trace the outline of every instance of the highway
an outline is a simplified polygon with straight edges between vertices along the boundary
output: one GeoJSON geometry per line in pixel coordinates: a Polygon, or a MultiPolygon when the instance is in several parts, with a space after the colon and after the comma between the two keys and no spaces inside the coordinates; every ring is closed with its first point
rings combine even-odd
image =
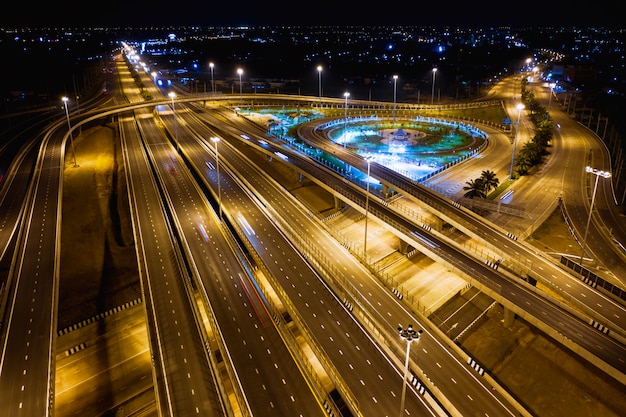
{"type": "Polygon", "coordinates": [[[33,135],[29,141],[20,135],[6,148],[2,148],[3,156],[14,155],[14,162],[5,176],[2,189],[1,207],[6,227],[0,234],[0,252],[3,257],[11,256],[12,264],[0,298],[0,310],[3,314],[1,338],[2,353],[0,360],[0,401],[3,411],[15,416],[47,415],[53,405],[55,377],[55,346],[59,276],[60,223],[63,168],[71,165],[65,154],[65,146],[68,136],[64,118],[50,123],[49,115],[45,115],[43,119],[32,125],[45,130],[36,135],[30,128],[24,128],[24,133],[33,135]],[[17,149],[14,144],[23,139],[23,148],[17,149]]]}
{"type": "MultiPolygon", "coordinates": [[[[535,316],[534,324],[578,352],[581,346],[592,354],[585,357],[594,361],[594,356],[600,358],[619,372],[615,372],[608,368],[602,368],[617,377],[622,378],[626,356],[622,341],[626,327],[626,313],[622,304],[586,284],[542,253],[522,241],[515,239],[505,230],[457,204],[453,201],[373,161],[370,168],[372,176],[403,194],[406,199],[416,204],[425,203],[434,216],[441,218],[463,232],[469,237],[478,240],[490,249],[490,258],[477,259],[478,254],[471,251],[469,246],[463,246],[448,239],[440,233],[435,237],[437,223],[428,220],[411,218],[412,211],[399,203],[384,204],[379,208],[383,212],[395,211],[397,217],[403,217],[408,223],[408,232],[397,233],[402,238],[410,243],[411,223],[414,230],[424,224],[430,229],[419,233],[430,235],[430,239],[446,239],[448,245],[455,246],[449,255],[453,258],[456,251],[465,252],[468,260],[456,262],[451,258],[443,260],[458,268],[460,273],[464,273],[469,281],[483,289],[495,299],[524,317],[527,313],[535,316]],[[502,259],[499,272],[508,272],[518,290],[508,289],[509,295],[523,293],[542,304],[546,303],[555,306],[546,311],[544,307],[534,310],[529,300],[513,301],[500,292],[503,284],[497,277],[481,280],[477,271],[484,269],[488,275],[500,276],[501,273],[489,272],[484,264],[491,259],[502,259]],[[564,297],[579,310],[569,309],[562,303],[525,284],[524,280],[529,276],[558,289],[564,297]],[[614,331],[618,339],[607,338],[605,334],[592,325],[598,321],[614,331]],[[579,324],[568,330],[562,324],[567,322],[563,315],[577,316],[579,324]],[[545,326],[546,322],[561,317],[556,323],[562,323],[554,329],[545,326]],[[478,261],[477,266],[464,269],[478,261]],[[551,309],[557,314],[548,314],[551,309]]],[[[366,172],[366,163],[362,157],[331,143],[314,129],[316,122],[309,122],[300,129],[300,137],[320,148],[343,159],[363,172],[366,172]]],[[[391,215],[384,213],[379,217],[381,222],[389,224],[391,215]]],[[[413,241],[426,253],[433,253],[432,248],[413,241]]],[[[370,204],[371,212],[376,214],[377,204],[375,198],[370,204]]],[[[336,188],[346,183],[335,178],[336,188]]],[[[328,175],[321,183],[332,184],[328,175]]],[[[364,198],[356,204],[364,208],[364,198]]],[[[437,247],[445,245],[439,240],[437,247]]],[[[302,164],[300,168],[307,171],[302,164]]]]}
{"type": "MultiPolygon", "coordinates": [[[[226,168],[234,160],[241,164],[237,151],[234,155],[225,141],[220,143],[221,192],[224,217],[240,232],[241,239],[246,240],[259,268],[271,283],[273,291],[277,292],[282,309],[272,311],[274,317],[283,317],[277,322],[278,327],[290,327],[295,324],[306,340],[335,386],[355,415],[381,414],[399,406],[395,397],[401,386],[397,384],[397,391],[390,391],[388,386],[379,383],[380,379],[398,381],[398,370],[392,366],[382,366],[389,361],[368,336],[345,310],[345,306],[328,289],[318,275],[273,222],[274,214],[267,218],[268,204],[258,204],[258,197],[251,197],[248,184],[242,186],[240,178],[265,177],[258,169],[233,178],[226,168]],[[347,386],[346,375],[355,374],[356,386],[347,386]],[[346,362],[346,357],[353,358],[355,363],[346,362]],[[372,346],[372,349],[365,349],[360,346],[372,346]]],[[[186,143],[182,133],[180,137],[181,148],[199,172],[207,172],[207,152],[197,152],[198,146],[210,149],[211,144],[186,143]]],[[[420,410],[434,416],[420,397],[407,398],[407,408],[420,410]]],[[[208,138],[216,133],[196,131],[196,137],[208,138]]],[[[208,169],[206,182],[210,181],[214,169],[208,169]]],[[[217,185],[213,179],[212,187],[215,192],[217,185]]],[[[187,117],[184,125],[192,124],[187,117]]],[[[267,178],[256,181],[268,182],[267,178]]],[[[216,161],[209,162],[216,167],[216,161]]]]}
{"type": "Polygon", "coordinates": [[[122,138],[126,156],[127,176],[131,193],[131,210],[134,214],[135,222],[136,247],[144,296],[154,371],[155,387],[160,415],[175,416],[190,415],[225,416],[228,406],[225,394],[220,390],[221,382],[215,366],[211,366],[206,346],[207,337],[202,337],[199,315],[190,299],[191,291],[182,256],[179,252],[176,233],[170,226],[167,205],[153,179],[153,166],[148,155],[158,149],[145,150],[135,126],[134,118],[130,117],[122,125],[122,138]]]}
{"type": "MultiPolygon", "coordinates": [[[[308,389],[301,390],[303,379],[274,326],[289,326],[292,319],[321,359],[326,372],[354,412],[381,415],[398,405],[404,348],[394,329],[399,324],[413,322],[426,330],[412,354],[411,370],[430,390],[424,398],[413,387],[405,408],[436,415],[436,400],[445,403],[451,415],[470,415],[479,410],[490,415],[518,415],[514,407],[492,392],[490,384],[481,379],[463,356],[422,317],[404,306],[356,258],[252,162],[267,143],[262,130],[253,131],[239,116],[228,122],[214,109],[208,109],[201,123],[181,106],[177,117],[165,116],[171,138],[181,147],[182,161],[154,124],[151,113],[144,113],[139,122],[128,116],[121,125],[127,151],[137,235],[152,237],[138,240],[138,250],[155,363],[155,384],[163,415],[220,415],[226,412],[216,373],[214,351],[208,349],[192,287],[198,284],[203,304],[220,322],[246,316],[250,318],[242,327],[220,326],[223,355],[242,335],[265,334],[245,348],[250,358],[260,351],[279,352],[280,362],[293,368],[275,377],[299,393],[291,398],[310,398],[294,402],[316,414],[322,410],[308,389]],[[286,321],[270,324],[272,313],[262,311],[273,304],[255,290],[259,284],[232,248],[229,232],[210,209],[217,199],[227,221],[235,230],[283,305],[275,310],[286,321]],[[210,203],[185,175],[188,163],[205,182],[214,200],[210,203]],[[222,173],[217,181],[217,161],[207,137],[219,136],[222,173]],[[240,134],[244,132],[257,139],[252,153],[240,134]],[[175,353],[175,347],[192,346],[189,358],[175,353]],[[214,298],[225,290],[224,303],[217,307],[214,298]],[[229,312],[234,300],[240,303],[237,314],[229,312]],[[380,379],[397,382],[389,385],[380,384],[380,379]]],[[[624,336],[624,307],[580,281],[543,254],[511,236],[507,230],[489,223],[448,199],[373,163],[371,175],[398,190],[410,204],[427,204],[433,212],[504,259],[500,270],[495,270],[466,248],[438,233],[423,232],[424,220],[407,217],[402,202],[389,205],[373,194],[369,200],[369,214],[379,222],[388,224],[412,245],[456,269],[471,282],[525,318],[528,313],[536,318],[535,324],[576,351],[581,347],[624,374],[624,345],[612,335],[624,336]],[[544,297],[519,278],[533,278],[558,289],[578,311],[544,297]],[[608,325],[611,335],[594,328],[594,321],[608,325]],[[414,233],[428,234],[427,244],[414,233]]],[[[62,166],[65,155],[60,144],[67,136],[43,140],[32,190],[19,234],[16,268],[9,279],[15,290],[7,291],[10,319],[3,328],[3,352],[0,370],[1,403],[15,407],[15,415],[37,415],[52,405],[54,382],[54,343],[58,258],[39,255],[57,253],[62,166]],[[19,352],[21,357],[9,357],[7,352],[19,352]],[[47,278],[23,280],[22,276],[47,278]]],[[[365,193],[301,156],[297,166],[356,207],[365,208],[365,193]]],[[[246,378],[240,383],[252,406],[269,403],[273,411],[293,409],[294,401],[272,404],[277,392],[254,390],[264,382],[246,378]]],[[[363,172],[366,162],[339,147],[333,151],[363,172]]],[[[240,362],[240,352],[230,358],[239,376],[252,365],[240,362]]],[[[267,375],[275,365],[268,358],[256,374],[267,375]]],[[[302,136],[322,146],[311,130],[302,136]]],[[[298,161],[298,152],[288,154],[289,164],[298,161]]],[[[268,146],[266,156],[285,148],[268,146]]],[[[601,226],[589,239],[599,239],[601,226]]],[[[611,195],[602,189],[603,202],[611,195]]],[[[13,214],[13,225],[20,216],[13,214]]]]}
{"type": "MultiPolygon", "coordinates": [[[[209,126],[215,126],[223,140],[220,144],[220,156],[245,184],[247,188],[253,190],[271,216],[310,263],[321,265],[316,268],[326,271],[325,282],[333,287],[333,292],[348,295],[352,303],[362,309],[356,316],[363,326],[371,327],[369,332],[377,335],[376,342],[391,349],[396,361],[401,360],[403,349],[395,331],[397,323],[414,322],[419,319],[399,303],[396,297],[374,276],[331,235],[312,219],[307,209],[295,203],[292,197],[285,193],[280,185],[266,179],[262,166],[255,168],[246,160],[259,160],[258,152],[251,152],[250,148],[271,147],[264,139],[247,129],[247,140],[236,133],[242,131],[241,119],[222,114],[216,119],[217,110],[199,116],[205,120],[210,119],[209,126]],[[388,316],[382,315],[381,311],[387,311],[388,316]],[[229,123],[235,127],[226,128],[229,123]],[[258,143],[254,147],[248,143],[258,143]]],[[[477,410],[487,410],[487,414],[516,415],[514,408],[501,398],[495,398],[490,384],[477,378],[475,370],[466,364],[467,356],[450,354],[449,347],[437,341],[431,341],[424,338],[420,340],[425,353],[416,354],[420,365],[416,370],[422,381],[438,393],[438,400],[446,403],[452,415],[466,415],[477,410]],[[444,383],[447,379],[457,381],[465,390],[444,383]],[[442,371],[437,364],[447,364],[448,372],[442,371]],[[474,403],[467,403],[467,397],[474,398],[474,403]]],[[[272,274],[289,298],[289,302],[299,314],[310,309],[314,302],[304,299],[304,292],[296,288],[297,295],[290,295],[294,290],[293,278],[282,284],[276,272],[272,274]]],[[[311,325],[304,315],[304,323],[327,353],[333,351],[335,345],[341,340],[333,336],[331,345],[324,341],[334,321],[319,325],[311,325]],[[316,329],[324,329],[320,335],[316,329]]],[[[198,137],[207,137],[215,134],[194,122],[194,118],[185,114],[185,126],[196,131],[198,137]]],[[[322,302],[328,309],[339,310],[332,315],[338,315],[345,307],[332,300],[322,302]]],[[[347,384],[351,384],[350,376],[354,371],[340,372],[347,384]]],[[[278,262],[275,254],[265,261],[266,265],[278,262]]],[[[291,257],[287,261],[286,254],[281,257],[286,265],[296,262],[291,257]]],[[[250,225],[257,216],[245,215],[246,220],[250,225]]],[[[340,370],[342,358],[340,357],[332,362],[340,370]]],[[[361,411],[368,410],[374,405],[364,406],[359,400],[361,411]]],[[[360,376],[352,383],[357,387],[364,377],[360,376]]],[[[294,266],[294,270],[303,275],[304,268],[294,266]]],[[[267,226],[263,226],[264,241],[269,231],[267,226]]],[[[306,282],[314,282],[320,278],[311,276],[306,282]]],[[[202,159],[193,164],[202,168],[202,159]]],[[[222,198],[230,193],[222,188],[222,198]]],[[[225,205],[224,213],[233,213],[225,205]]],[[[283,163],[278,156],[273,163],[283,163]]],[[[266,248],[258,254],[263,259],[266,248]]],[[[375,397],[381,402],[382,393],[375,397]]],[[[342,357],[349,347],[344,347],[342,357]]],[[[250,230],[259,230],[251,225],[250,230]]],[[[427,330],[431,338],[435,336],[427,330]]]]}
{"type": "MultiPolygon", "coordinates": [[[[179,236],[175,240],[180,240],[189,277],[185,280],[190,304],[204,306],[197,308],[206,314],[210,323],[207,333],[213,335],[205,340],[205,346],[211,346],[210,353],[222,359],[214,358],[213,369],[217,370],[220,364],[225,365],[241,408],[250,408],[243,414],[258,415],[270,411],[283,415],[293,412],[303,415],[323,415],[323,410],[289,351],[282,341],[263,305],[256,302],[257,292],[253,287],[252,265],[244,263],[245,256],[227,230],[223,230],[217,215],[184,165],[175,149],[177,142],[181,150],[186,142],[184,129],[178,128],[178,141],[171,143],[151,117],[137,119],[143,141],[151,160],[162,190],[161,198],[168,203],[167,212],[171,213],[179,236]]],[[[188,325],[203,322],[197,316],[177,323],[188,325]]],[[[206,401],[206,397],[199,395],[200,390],[194,390],[197,398],[206,401]]],[[[208,148],[201,148],[203,159],[207,157],[208,148]]],[[[188,415],[183,412],[175,415],[188,415]]]]}
{"type": "MultiPolygon", "coordinates": [[[[152,177],[158,195],[172,235],[168,244],[175,244],[170,251],[174,255],[146,263],[146,268],[164,269],[160,264],[173,261],[181,270],[170,286],[165,278],[155,280],[156,292],[167,302],[175,288],[181,287],[182,292],[171,320],[165,315],[165,324],[155,336],[160,342],[158,351],[173,352],[166,355],[169,360],[156,360],[156,365],[163,363],[164,371],[156,373],[174,381],[173,386],[166,384],[157,397],[161,401],[168,398],[175,408],[172,415],[208,414],[210,410],[218,415],[240,413],[247,415],[263,414],[269,410],[284,415],[299,409],[302,415],[323,414],[322,406],[312,393],[309,386],[274,327],[269,325],[266,316],[262,328],[249,319],[256,310],[244,296],[241,286],[247,279],[250,266],[242,265],[242,255],[233,250],[234,244],[223,232],[215,215],[183,165],[176,150],[177,140],[171,141],[155,123],[152,113],[155,109],[147,109],[144,115],[128,122],[126,126],[137,126],[139,134],[129,149],[144,149],[145,157],[149,161],[150,169],[144,176],[152,177]],[[198,356],[195,362],[174,353],[179,346],[187,353],[193,345],[198,356]],[[184,334],[189,334],[197,340],[183,345],[176,341],[184,334]],[[179,318],[180,311],[193,313],[186,319],[179,318]],[[256,378],[244,377],[254,366],[256,378]],[[237,404],[231,404],[230,395],[235,395],[237,404]],[[224,297],[223,303],[215,303],[216,297],[224,297]],[[211,387],[217,388],[217,392],[209,390],[207,396],[203,393],[211,387]],[[233,355],[230,351],[243,342],[233,355]],[[291,390],[291,395],[284,397],[286,390],[291,390]],[[262,351],[264,358],[256,358],[262,351]],[[213,380],[207,381],[209,374],[213,380]]],[[[156,245],[149,230],[150,239],[142,239],[143,244],[153,248],[158,253],[162,253],[162,244],[156,245]]],[[[152,310],[156,318],[171,308],[157,306],[152,310]]],[[[136,223],[141,224],[152,217],[137,213],[136,223]]],[[[151,183],[145,180],[137,185],[146,187],[151,183]]],[[[134,181],[135,174],[131,171],[128,176],[134,181]]],[[[148,199],[139,197],[140,203],[148,199]]]]}
{"type": "Polygon", "coordinates": [[[9,279],[9,287],[13,288],[8,299],[8,318],[3,322],[2,355],[0,367],[0,402],[3,406],[3,412],[16,416],[48,415],[54,389],[54,340],[56,329],[56,309],[58,281],[59,225],[60,213],[59,197],[62,190],[62,169],[65,159],[62,143],[62,133],[58,132],[52,138],[48,137],[42,142],[35,172],[35,178],[27,195],[26,209],[18,234],[14,268],[9,279]]]}

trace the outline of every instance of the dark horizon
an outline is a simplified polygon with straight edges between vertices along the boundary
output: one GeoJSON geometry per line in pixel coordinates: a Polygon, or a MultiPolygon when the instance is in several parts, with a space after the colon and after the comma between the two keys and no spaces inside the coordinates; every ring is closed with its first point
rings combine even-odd
{"type": "Polygon", "coordinates": [[[308,3],[300,3],[288,1],[259,2],[241,1],[236,3],[222,2],[187,2],[180,4],[161,1],[147,2],[115,0],[100,4],[97,9],[85,9],[85,3],[74,0],[59,3],[45,2],[34,7],[26,2],[15,2],[11,4],[12,12],[0,16],[0,28],[39,27],[88,27],[221,26],[391,26],[398,25],[444,27],[607,27],[616,28],[623,27],[622,15],[618,2],[603,0],[590,3],[575,0],[565,5],[552,4],[527,7],[521,3],[504,3],[499,1],[465,2],[444,5],[436,2],[420,2],[395,6],[387,4],[370,6],[360,2],[340,2],[320,1],[308,3]]]}

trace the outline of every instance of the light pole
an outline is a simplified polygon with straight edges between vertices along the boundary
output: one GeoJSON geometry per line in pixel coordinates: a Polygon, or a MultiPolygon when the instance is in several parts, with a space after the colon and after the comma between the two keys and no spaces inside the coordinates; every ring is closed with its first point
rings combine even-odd
{"type": "MultiPolygon", "coordinates": [[[[76,111],[77,115],[80,115],[79,96],[76,87],[76,80],[74,76],[72,77],[73,81],[74,89],[76,104],[76,111]]],[[[82,133],[82,125],[79,125],[79,130],[78,134],[81,135],[82,133]]]]}
{"type": "Polygon", "coordinates": [[[548,107],[548,117],[550,111],[552,98],[553,92],[554,86],[555,88],[555,83],[550,83],[549,85],[550,89],[550,93],[548,107]]]}
{"type": "Polygon", "coordinates": [[[176,96],[175,92],[171,92],[167,95],[171,98],[172,102],[172,111],[174,115],[175,134],[174,138],[175,144],[175,148],[178,152],[178,140],[177,135],[178,131],[177,122],[177,117],[175,111],[175,107],[174,100],[176,96]]]}
{"type": "Polygon", "coordinates": [[[78,166],[76,160],[76,156],[73,139],[73,135],[71,126],[70,121],[68,107],[68,101],[69,101],[68,97],[63,97],[62,100],[64,102],[64,106],[66,115],[70,140],[72,150],[73,160],[73,166],[76,167],[78,166]]]}
{"type": "Polygon", "coordinates": [[[608,178],[612,177],[610,172],[598,170],[589,166],[588,165],[585,169],[587,173],[595,174],[596,177],[593,190],[592,198],[590,206],[589,213],[586,225],[585,233],[583,238],[582,247],[582,251],[580,261],[581,268],[582,267],[586,244],[586,240],[589,227],[592,215],[593,208],[595,200],[597,188],[599,177],[608,178]]]}
{"type": "Polygon", "coordinates": [[[364,259],[367,260],[367,230],[368,222],[369,200],[370,169],[371,161],[371,156],[366,158],[367,166],[366,189],[365,217],[365,221],[364,244],[364,259]]]}
{"type": "Polygon", "coordinates": [[[434,104],[435,83],[437,69],[438,68],[433,68],[432,71],[432,86],[431,101],[431,105],[434,104]]]}
{"type": "Polygon", "coordinates": [[[396,117],[396,90],[398,75],[393,75],[394,89],[393,92],[393,120],[395,123],[396,117]]]}
{"type": "Polygon", "coordinates": [[[321,65],[319,65],[317,66],[318,76],[318,93],[320,102],[321,102],[322,92],[322,71],[323,69],[321,65]]]}
{"type": "Polygon", "coordinates": [[[403,329],[401,325],[397,327],[401,338],[406,340],[407,344],[405,364],[405,370],[404,374],[402,391],[401,400],[400,417],[404,416],[404,411],[406,392],[406,388],[407,380],[409,369],[410,347],[412,340],[418,341],[423,330],[414,330],[412,324],[409,324],[407,329],[403,329]]]}
{"type": "Polygon", "coordinates": [[[217,183],[218,187],[218,201],[219,219],[221,222],[222,218],[221,193],[220,179],[219,166],[219,162],[218,143],[221,139],[218,137],[211,137],[210,140],[214,142],[215,145],[216,163],[217,183]]]}
{"type": "Polygon", "coordinates": [[[237,68],[237,72],[239,76],[239,80],[240,98],[240,105],[241,107],[242,99],[242,77],[243,71],[240,67],[238,70],[237,68]]]}
{"type": "Polygon", "coordinates": [[[509,177],[511,181],[513,178],[513,170],[516,148],[519,132],[519,127],[522,108],[523,110],[525,106],[521,103],[519,103],[515,106],[518,110],[518,117],[516,126],[516,130],[513,144],[513,148],[511,160],[510,173],[509,177]]]}
{"type": "Polygon", "coordinates": [[[215,66],[213,62],[210,62],[209,65],[210,70],[211,74],[211,81],[212,91],[213,95],[215,95],[215,91],[214,74],[214,66],[215,66]]]}
{"type": "Polygon", "coordinates": [[[350,95],[350,93],[346,91],[347,92],[344,92],[345,101],[344,110],[344,133],[343,131],[344,137],[344,148],[346,148],[347,136],[347,130],[346,132],[347,126],[347,112],[348,98],[350,95]]]}

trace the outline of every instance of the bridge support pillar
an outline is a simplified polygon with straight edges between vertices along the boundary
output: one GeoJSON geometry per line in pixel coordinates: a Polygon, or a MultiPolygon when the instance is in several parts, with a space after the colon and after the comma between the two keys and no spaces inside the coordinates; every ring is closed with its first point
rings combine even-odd
{"type": "Polygon", "coordinates": [[[405,255],[409,252],[410,248],[410,245],[406,242],[401,239],[400,238],[399,247],[399,252],[404,255],[405,255]]]}
{"type": "Polygon", "coordinates": [[[515,319],[515,313],[511,310],[505,307],[504,306],[503,313],[503,323],[505,327],[511,326],[513,323],[515,319]]]}
{"type": "Polygon", "coordinates": [[[333,197],[334,205],[334,209],[338,210],[343,206],[343,202],[335,195],[333,197]]]}
{"type": "Polygon", "coordinates": [[[387,185],[383,183],[382,184],[382,193],[385,197],[389,197],[390,191],[390,187],[387,185]]]}
{"type": "Polygon", "coordinates": [[[432,227],[436,230],[440,232],[442,231],[444,222],[442,219],[436,216],[435,215],[432,219],[432,227]]]}

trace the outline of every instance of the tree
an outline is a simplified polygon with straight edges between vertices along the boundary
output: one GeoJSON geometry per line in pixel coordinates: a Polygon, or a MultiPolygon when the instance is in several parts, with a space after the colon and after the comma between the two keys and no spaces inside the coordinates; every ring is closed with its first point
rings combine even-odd
{"type": "Polygon", "coordinates": [[[483,189],[485,194],[487,194],[493,189],[497,188],[499,184],[499,180],[496,176],[496,173],[490,170],[483,170],[479,179],[480,179],[483,185],[483,189]]]}
{"type": "Polygon", "coordinates": [[[486,194],[484,189],[484,185],[481,179],[477,178],[478,179],[471,180],[466,182],[466,186],[463,187],[463,190],[467,192],[464,195],[465,198],[473,199],[474,197],[485,198],[486,194]]]}
{"type": "Polygon", "coordinates": [[[529,160],[533,165],[541,162],[543,152],[541,146],[536,143],[531,141],[526,143],[522,148],[520,152],[520,157],[523,157],[529,160]]]}
{"type": "Polygon", "coordinates": [[[521,176],[525,175],[527,174],[529,170],[534,164],[533,162],[525,152],[521,152],[518,156],[517,160],[515,161],[515,165],[517,168],[517,173],[521,176]]]}

